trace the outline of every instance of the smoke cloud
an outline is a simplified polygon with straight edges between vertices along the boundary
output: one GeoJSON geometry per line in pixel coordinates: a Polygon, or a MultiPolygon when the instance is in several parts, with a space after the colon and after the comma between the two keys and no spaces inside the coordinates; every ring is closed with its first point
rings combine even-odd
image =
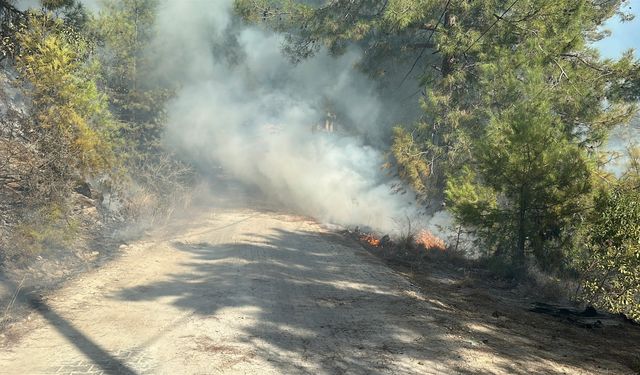
{"type": "Polygon", "coordinates": [[[161,73],[168,79],[180,82],[181,88],[169,107],[168,140],[202,164],[219,165],[245,183],[258,187],[269,197],[322,221],[345,225],[366,225],[386,233],[398,230],[398,221],[408,216],[415,219],[418,215],[413,196],[392,193],[393,181],[381,169],[385,156],[380,150],[363,140],[379,139],[381,131],[392,123],[376,93],[376,85],[354,67],[360,57],[360,52],[354,49],[337,58],[322,52],[312,59],[293,66],[281,53],[282,37],[257,27],[245,25],[232,14],[232,0],[162,1],[157,21],[158,41],[169,55],[162,57],[161,73]],[[337,112],[336,126],[340,129],[334,133],[312,132],[312,126],[325,120],[327,111],[337,112]]]}

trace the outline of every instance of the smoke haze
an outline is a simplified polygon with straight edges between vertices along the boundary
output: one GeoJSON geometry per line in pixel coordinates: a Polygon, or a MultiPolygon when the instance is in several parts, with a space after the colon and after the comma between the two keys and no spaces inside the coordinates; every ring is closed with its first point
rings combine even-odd
{"type": "Polygon", "coordinates": [[[398,229],[397,221],[408,216],[416,218],[414,197],[392,193],[393,182],[380,169],[385,157],[378,149],[364,143],[363,139],[378,139],[381,127],[388,127],[393,119],[380,111],[382,107],[373,82],[354,68],[360,57],[360,52],[354,49],[337,58],[322,54],[294,66],[281,53],[282,37],[256,27],[243,25],[232,13],[232,0],[204,1],[163,1],[158,18],[158,41],[170,55],[163,57],[162,73],[168,80],[179,80],[181,88],[169,107],[168,139],[200,163],[220,164],[225,170],[244,182],[258,187],[271,198],[322,221],[345,225],[366,225],[389,233],[398,229]],[[328,109],[339,113],[337,124],[349,124],[354,130],[350,133],[311,133],[312,124],[323,122],[328,109]]]}

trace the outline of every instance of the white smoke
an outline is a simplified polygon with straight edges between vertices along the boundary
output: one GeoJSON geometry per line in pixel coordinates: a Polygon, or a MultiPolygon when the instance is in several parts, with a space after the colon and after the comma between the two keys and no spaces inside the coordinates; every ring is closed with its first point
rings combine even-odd
{"type": "Polygon", "coordinates": [[[392,232],[398,230],[398,219],[418,216],[413,196],[392,193],[391,180],[380,170],[385,158],[382,152],[362,142],[362,135],[374,135],[381,126],[381,113],[383,105],[377,97],[374,83],[354,68],[361,55],[355,48],[337,59],[322,52],[313,58],[293,66],[281,53],[282,37],[254,26],[243,25],[232,15],[232,0],[193,0],[189,1],[163,1],[158,17],[158,41],[169,54],[162,57],[162,73],[171,79],[179,79],[181,88],[169,107],[168,139],[196,159],[219,163],[227,171],[246,183],[257,186],[270,197],[322,221],[345,225],[366,225],[382,231],[392,232]],[[311,133],[312,124],[323,121],[327,103],[342,109],[338,123],[347,122],[356,128],[359,135],[311,133]]]}
{"type": "Polygon", "coordinates": [[[636,117],[631,122],[629,125],[621,125],[613,129],[605,145],[605,150],[610,153],[612,157],[612,161],[606,165],[606,170],[618,177],[622,176],[627,171],[629,160],[628,152],[629,148],[640,146],[640,119],[636,117]]]}

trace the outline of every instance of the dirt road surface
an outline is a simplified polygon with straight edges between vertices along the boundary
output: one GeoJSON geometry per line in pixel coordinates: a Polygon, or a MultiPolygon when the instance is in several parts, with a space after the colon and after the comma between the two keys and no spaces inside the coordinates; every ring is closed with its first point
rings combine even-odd
{"type": "MultiPolygon", "coordinates": [[[[482,341],[487,328],[457,330],[447,323],[452,307],[430,296],[361,248],[308,219],[267,210],[230,209],[210,208],[168,227],[169,231],[153,237],[153,241],[140,241],[122,248],[120,256],[105,266],[76,278],[57,291],[31,302],[36,312],[21,336],[0,350],[0,374],[375,374],[588,373],[571,362],[525,351],[516,360],[491,351],[482,341]]],[[[538,347],[537,343],[515,336],[511,345],[538,347]]],[[[620,373],[624,370],[606,362],[601,373],[620,373]]]]}

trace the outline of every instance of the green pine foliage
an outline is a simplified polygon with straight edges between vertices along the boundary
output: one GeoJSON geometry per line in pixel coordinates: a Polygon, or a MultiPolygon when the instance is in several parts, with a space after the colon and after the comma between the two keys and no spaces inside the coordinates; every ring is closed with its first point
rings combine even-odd
{"type": "Polygon", "coordinates": [[[108,109],[107,97],[99,91],[96,79],[100,64],[91,56],[91,46],[82,36],[70,29],[59,19],[54,19],[50,15],[33,13],[29,17],[27,24],[17,37],[21,47],[21,54],[16,57],[16,69],[28,83],[24,88],[31,101],[33,116],[33,129],[27,133],[36,135],[36,143],[42,153],[47,154],[60,169],[59,178],[70,179],[77,173],[79,177],[86,178],[110,171],[117,164],[114,149],[117,143],[117,126],[108,109]]]}
{"type": "Polygon", "coordinates": [[[637,180],[633,186],[627,186],[623,183],[617,185],[611,189],[601,191],[595,201],[595,208],[590,216],[587,232],[586,254],[580,259],[579,266],[583,274],[582,291],[581,297],[588,302],[596,306],[615,312],[621,312],[634,319],[640,320],[640,184],[637,180]]]}
{"type": "Polygon", "coordinates": [[[452,212],[458,220],[475,229],[485,251],[491,254],[507,255],[522,265],[526,252],[531,252],[545,269],[561,265],[562,250],[553,245],[563,244],[567,246],[575,228],[572,223],[575,214],[580,212],[583,201],[591,189],[591,164],[585,152],[563,133],[559,116],[554,115],[547,101],[530,99],[519,103],[492,118],[482,139],[474,145],[473,162],[458,175],[448,180],[446,193],[452,212]]]}
{"type": "Polygon", "coordinates": [[[101,72],[104,87],[110,99],[110,110],[122,125],[121,136],[126,143],[122,153],[131,182],[136,188],[130,190],[130,216],[143,216],[166,217],[176,204],[186,198],[194,179],[194,174],[190,165],[179,160],[162,144],[166,120],[165,105],[173,94],[173,88],[161,74],[160,68],[162,61],[159,52],[155,50],[164,46],[157,44],[156,31],[156,16],[159,0],[104,0],[100,12],[90,23],[88,29],[101,46],[98,52],[102,67],[101,72]]]}
{"type": "Polygon", "coordinates": [[[103,47],[100,51],[100,57],[104,82],[110,99],[112,111],[125,126],[126,137],[134,142],[132,146],[138,152],[152,152],[158,148],[164,127],[164,105],[171,96],[171,90],[159,84],[158,69],[159,59],[153,55],[150,49],[155,37],[154,24],[158,0],[109,0],[104,2],[103,7],[99,14],[90,24],[89,29],[103,47]]]}

